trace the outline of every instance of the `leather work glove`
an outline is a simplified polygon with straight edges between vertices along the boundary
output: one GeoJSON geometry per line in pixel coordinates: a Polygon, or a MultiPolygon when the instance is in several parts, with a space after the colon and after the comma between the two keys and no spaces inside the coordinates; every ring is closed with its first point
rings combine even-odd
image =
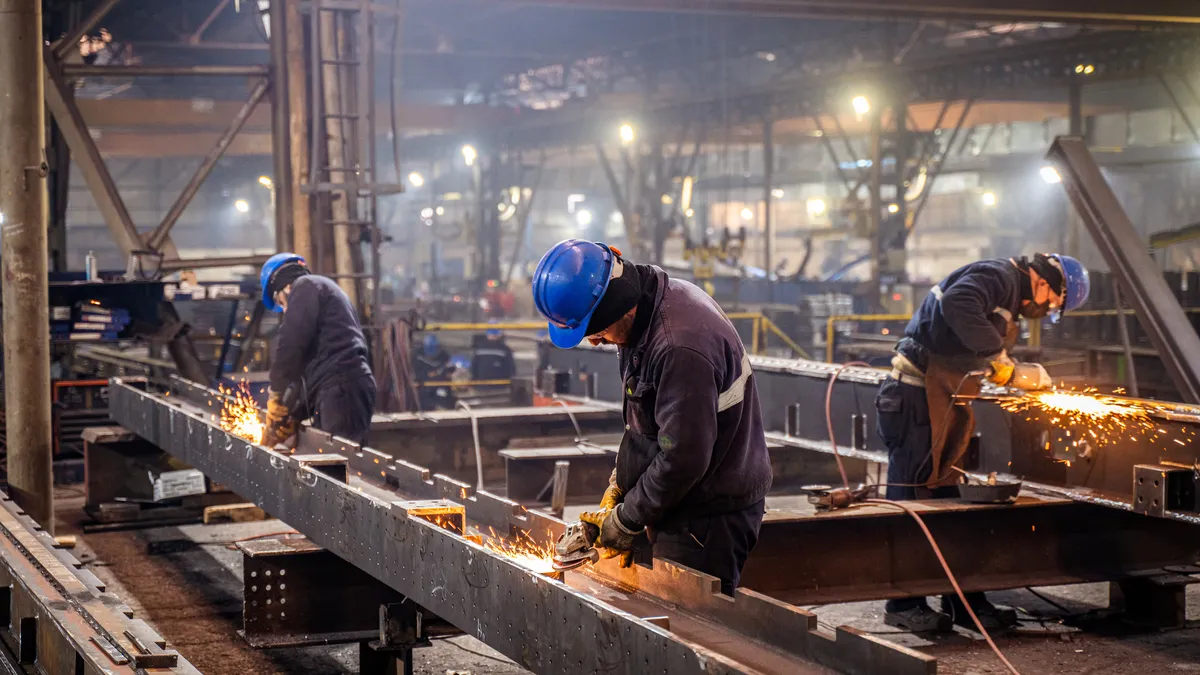
{"type": "Polygon", "coordinates": [[[1006,351],[1002,351],[994,357],[990,363],[990,371],[987,377],[992,382],[1000,386],[1007,386],[1012,379],[1017,364],[1008,356],[1006,351]]]}
{"type": "Polygon", "coordinates": [[[1020,363],[1016,365],[1008,386],[1030,391],[1049,389],[1053,386],[1053,381],[1043,366],[1037,363],[1020,363]]]}
{"type": "Polygon", "coordinates": [[[634,543],[638,535],[644,532],[644,527],[635,530],[628,527],[619,518],[620,504],[615,508],[582,513],[579,520],[594,525],[599,528],[599,534],[596,545],[602,548],[600,553],[602,560],[620,556],[620,567],[626,568],[631,566],[634,543]]]}
{"type": "Polygon", "coordinates": [[[271,449],[280,443],[287,441],[298,431],[296,421],[283,401],[282,394],[269,389],[268,396],[266,419],[262,444],[271,449]]]}
{"type": "Polygon", "coordinates": [[[623,491],[617,486],[616,477],[616,470],[614,469],[609,480],[609,486],[605,491],[600,503],[600,510],[607,510],[615,509],[622,500],[624,495],[623,491]]]}

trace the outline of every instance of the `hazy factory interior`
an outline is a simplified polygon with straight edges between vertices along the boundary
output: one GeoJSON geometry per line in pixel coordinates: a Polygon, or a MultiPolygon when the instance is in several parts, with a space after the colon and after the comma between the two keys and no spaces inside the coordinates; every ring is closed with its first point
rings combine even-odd
{"type": "Polygon", "coordinates": [[[0,669],[15,674],[395,675],[562,674],[1114,675],[1200,671],[1200,80],[1200,7],[1180,0],[284,0],[0,0],[0,280],[4,352],[0,455],[0,669]]]}

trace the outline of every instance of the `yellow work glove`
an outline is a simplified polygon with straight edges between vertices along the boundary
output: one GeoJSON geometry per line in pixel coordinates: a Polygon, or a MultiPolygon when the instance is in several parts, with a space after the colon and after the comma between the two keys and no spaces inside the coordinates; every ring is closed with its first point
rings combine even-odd
{"type": "Polygon", "coordinates": [[[291,438],[297,431],[297,424],[282,400],[282,394],[271,390],[268,395],[266,420],[262,444],[270,448],[291,438]]]}
{"type": "Polygon", "coordinates": [[[1011,380],[1016,366],[1015,362],[1007,355],[1006,351],[1001,351],[990,363],[990,371],[987,378],[992,382],[1000,386],[1007,386],[1011,380]]]}
{"type": "Polygon", "coordinates": [[[622,490],[617,486],[616,477],[616,470],[614,469],[609,480],[609,486],[605,491],[600,503],[600,508],[603,510],[615,509],[622,499],[624,494],[622,490]]]}
{"type": "Polygon", "coordinates": [[[617,515],[617,509],[613,508],[581,513],[580,521],[594,525],[600,530],[596,543],[601,559],[608,559],[620,556],[620,567],[628,569],[632,564],[633,545],[636,538],[644,529],[635,531],[628,528],[622,523],[617,515]]]}

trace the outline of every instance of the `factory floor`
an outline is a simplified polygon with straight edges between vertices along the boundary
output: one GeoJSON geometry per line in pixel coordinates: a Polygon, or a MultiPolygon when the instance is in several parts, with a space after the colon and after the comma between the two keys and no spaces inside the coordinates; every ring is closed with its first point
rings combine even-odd
{"type": "MultiPolygon", "coordinates": [[[[73,553],[205,675],[261,674],[331,675],[357,672],[357,645],[262,651],[249,648],[237,634],[241,626],[241,555],[232,544],[240,539],[289,529],[277,521],[92,533],[81,537],[73,553]],[[197,544],[182,551],[152,555],[147,552],[147,540],[166,536],[189,539],[197,544]]],[[[1200,672],[1200,628],[1165,631],[1136,631],[1116,620],[1088,620],[1087,614],[1108,606],[1108,584],[1087,584],[1034,590],[1043,597],[1024,589],[991,594],[994,601],[1022,609],[1021,629],[996,641],[1022,674],[1072,675],[1200,672]]],[[[976,633],[961,630],[941,638],[927,639],[884,625],[880,601],[807,608],[818,615],[823,630],[846,624],[937,657],[941,675],[989,675],[1007,672],[976,633]]],[[[471,637],[461,636],[416,652],[416,674],[443,675],[460,673],[509,675],[527,672],[471,637]]],[[[59,534],[81,534],[82,495],[74,488],[61,488],[58,495],[59,534]]],[[[1189,587],[1189,619],[1200,618],[1200,584],[1189,587]]],[[[771,504],[793,509],[793,497],[771,504]]]]}

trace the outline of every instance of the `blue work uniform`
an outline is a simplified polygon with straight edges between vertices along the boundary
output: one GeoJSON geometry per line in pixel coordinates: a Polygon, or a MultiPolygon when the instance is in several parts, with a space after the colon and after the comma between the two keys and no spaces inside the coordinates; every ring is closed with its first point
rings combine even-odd
{"type": "MultiPolygon", "coordinates": [[[[887,497],[894,500],[957,497],[955,472],[950,468],[960,461],[975,430],[972,406],[954,403],[955,394],[975,395],[980,391],[980,378],[973,373],[983,369],[1002,351],[1011,349],[1017,338],[1017,319],[1021,304],[1022,271],[1008,259],[975,262],[958,269],[930,291],[905,329],[905,337],[898,343],[891,373],[881,386],[876,399],[878,433],[888,451],[887,497]]],[[[888,612],[900,612],[925,603],[924,598],[907,598],[888,601],[888,612]]]]}
{"type": "Polygon", "coordinates": [[[626,428],[617,457],[616,483],[624,493],[621,517],[647,529],[655,557],[670,559],[721,579],[723,593],[732,594],[739,581],[741,570],[758,537],[772,475],[756,388],[747,353],[734,327],[713,299],[691,283],[671,278],[656,266],[635,266],[642,289],[629,342],[619,352],[624,391],[623,412],[626,428]]]}
{"type": "Polygon", "coordinates": [[[297,420],[312,416],[314,428],[360,443],[367,441],[375,400],[375,383],[368,361],[367,345],[355,311],[346,295],[335,282],[325,277],[310,274],[298,278],[292,283],[284,318],[278,332],[270,373],[270,385],[274,391],[283,392],[293,385],[300,387],[300,409],[292,411],[297,420]]]}
{"type": "MultiPolygon", "coordinates": [[[[978,394],[979,378],[967,374],[985,368],[1000,352],[1011,348],[1017,339],[1017,318],[1021,303],[1022,271],[1006,259],[975,262],[958,269],[930,291],[911,319],[897,348],[890,376],[882,384],[876,400],[878,432],[889,453],[889,484],[933,483],[943,485],[955,482],[948,468],[960,459],[974,428],[970,405],[953,405],[953,394],[978,394]]],[[[888,487],[887,496],[894,499],[910,499],[917,496],[917,487],[888,487]]]]}

